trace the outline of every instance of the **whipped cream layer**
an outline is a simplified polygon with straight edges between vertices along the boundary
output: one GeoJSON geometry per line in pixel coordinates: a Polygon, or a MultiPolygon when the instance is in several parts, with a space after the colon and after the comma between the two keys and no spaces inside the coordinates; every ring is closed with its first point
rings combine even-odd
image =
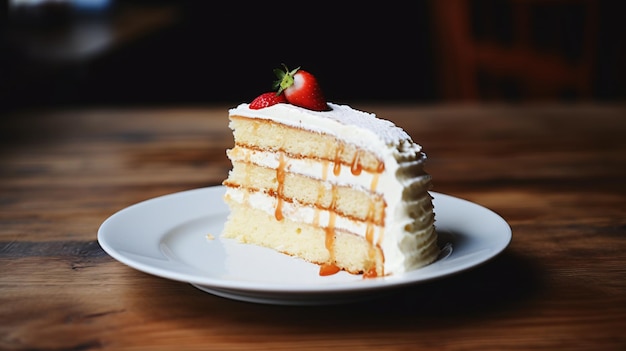
{"type": "MultiPolygon", "coordinates": [[[[297,203],[284,202],[282,205],[282,212],[285,217],[292,221],[323,227],[330,221],[331,213],[327,210],[318,209],[311,206],[303,206],[297,203]]],[[[249,205],[251,207],[262,210],[272,216],[274,216],[278,200],[274,197],[261,192],[251,191],[239,188],[228,188],[225,196],[236,202],[249,205]]],[[[349,232],[357,235],[364,236],[368,226],[366,222],[351,219],[340,215],[335,216],[334,229],[349,232]]],[[[383,237],[384,232],[384,228],[380,226],[372,225],[374,240],[374,244],[383,237]]]]}
{"type": "MultiPolygon", "coordinates": [[[[343,185],[357,187],[364,191],[369,191],[381,194],[390,187],[386,183],[393,179],[383,175],[372,173],[367,171],[363,171],[357,176],[353,175],[349,166],[341,164],[338,173],[334,171],[335,166],[333,162],[307,158],[293,158],[286,155],[281,156],[286,160],[286,171],[342,186],[343,185]]],[[[273,169],[278,169],[280,162],[280,154],[273,152],[248,149],[243,147],[237,147],[228,151],[229,158],[233,161],[248,162],[260,166],[273,169]]],[[[426,157],[422,154],[416,160],[403,163],[400,172],[409,173],[421,168],[426,157]]]]}
{"type": "MultiPolygon", "coordinates": [[[[421,150],[421,146],[413,142],[406,132],[389,121],[378,118],[373,114],[355,110],[348,106],[329,103],[330,111],[314,111],[287,104],[278,104],[258,110],[250,110],[247,104],[242,104],[229,111],[230,115],[269,120],[290,126],[334,136],[338,139],[355,145],[376,155],[384,164],[384,171],[379,174],[364,172],[356,176],[344,168],[336,178],[332,171],[334,163],[327,167],[320,160],[287,158],[285,168],[289,172],[302,174],[313,178],[383,194],[386,205],[384,228],[376,228],[373,243],[383,249],[385,274],[400,274],[431,262],[434,258],[420,258],[418,247],[433,239],[433,227],[431,198],[427,191],[431,177],[422,169],[426,156],[421,150]]],[[[243,149],[230,156],[276,170],[279,162],[277,155],[267,152],[243,149]]],[[[293,216],[306,223],[318,221],[320,226],[326,226],[330,216],[326,214],[316,214],[313,208],[305,209],[295,203],[290,209],[284,209],[286,215],[293,216]]],[[[250,205],[270,213],[276,208],[276,200],[254,195],[247,198],[250,205]]],[[[367,224],[344,221],[341,225],[347,230],[365,238],[367,224]]],[[[229,189],[227,194],[238,203],[246,199],[241,190],[229,189]]]]}

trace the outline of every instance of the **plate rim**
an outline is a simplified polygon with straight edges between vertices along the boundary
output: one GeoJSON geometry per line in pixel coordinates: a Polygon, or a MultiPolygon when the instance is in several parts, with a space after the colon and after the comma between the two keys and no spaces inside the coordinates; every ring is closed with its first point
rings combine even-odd
{"type": "MultiPolygon", "coordinates": [[[[134,259],[122,253],[118,247],[113,247],[107,238],[111,235],[107,230],[108,226],[123,215],[148,205],[154,205],[162,202],[175,201],[188,196],[211,196],[222,195],[225,190],[224,186],[218,185],[180,191],[158,196],[138,202],[117,211],[104,220],[98,229],[97,236],[97,241],[105,252],[114,259],[136,270],[159,277],[205,287],[209,290],[213,288],[218,289],[227,289],[232,292],[240,291],[248,293],[270,294],[294,294],[294,298],[315,294],[362,293],[375,290],[394,288],[421,283],[454,275],[483,264],[502,253],[510,244],[512,240],[512,231],[510,226],[503,217],[491,209],[470,201],[450,195],[432,191],[429,192],[435,201],[454,201],[491,215],[495,219],[499,221],[503,230],[497,247],[493,247],[490,253],[471,263],[453,269],[449,269],[440,274],[431,274],[423,277],[419,277],[420,268],[399,276],[390,276],[373,279],[362,279],[344,282],[335,282],[327,284],[281,285],[274,283],[263,283],[247,281],[227,280],[206,276],[200,277],[196,275],[177,271],[174,266],[167,270],[134,259]]],[[[166,261],[171,261],[161,250],[157,250],[166,261]]],[[[155,239],[160,243],[162,236],[154,234],[155,239]]],[[[206,212],[207,216],[213,212],[206,212]]]]}

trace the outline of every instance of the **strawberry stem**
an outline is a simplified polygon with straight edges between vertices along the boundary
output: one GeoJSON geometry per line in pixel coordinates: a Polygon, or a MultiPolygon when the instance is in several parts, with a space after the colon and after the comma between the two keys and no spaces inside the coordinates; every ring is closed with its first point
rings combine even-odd
{"type": "Polygon", "coordinates": [[[279,95],[286,89],[291,86],[294,82],[294,78],[293,78],[296,73],[300,68],[300,67],[290,71],[286,65],[282,64],[284,68],[284,71],[280,69],[274,69],[274,72],[278,79],[274,82],[273,87],[274,89],[278,89],[277,95],[279,95]]]}

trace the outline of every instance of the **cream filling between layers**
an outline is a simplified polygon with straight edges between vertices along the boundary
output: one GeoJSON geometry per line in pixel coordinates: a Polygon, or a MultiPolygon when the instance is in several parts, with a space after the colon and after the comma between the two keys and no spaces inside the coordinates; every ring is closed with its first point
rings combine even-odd
{"type": "MultiPolygon", "coordinates": [[[[332,215],[330,211],[309,206],[304,206],[296,202],[283,202],[281,208],[283,215],[290,220],[299,224],[299,222],[324,228],[328,227],[332,215]]],[[[243,188],[232,188],[228,187],[226,193],[226,198],[239,203],[247,205],[254,208],[262,210],[272,216],[275,215],[278,199],[260,191],[249,191],[243,188]]],[[[374,236],[373,244],[378,246],[377,240],[385,236],[383,227],[352,219],[339,215],[335,215],[334,222],[334,229],[339,230],[343,230],[363,237],[368,227],[372,227],[374,236]]]]}
{"type": "MultiPolygon", "coordinates": [[[[371,173],[364,170],[357,176],[351,174],[351,168],[342,164],[337,166],[339,171],[335,173],[335,165],[332,161],[303,158],[293,158],[286,155],[282,155],[286,161],[285,169],[287,172],[301,175],[339,185],[347,185],[357,187],[364,191],[381,192],[377,189],[384,189],[385,185],[380,183],[380,175],[371,173]]],[[[280,153],[255,150],[238,146],[228,151],[229,158],[233,161],[239,161],[246,162],[272,169],[277,169],[280,165],[280,153]]]]}
{"type": "MultiPolygon", "coordinates": [[[[385,194],[391,186],[388,182],[393,181],[386,173],[390,172],[387,170],[382,174],[375,174],[364,170],[358,175],[352,174],[351,167],[341,164],[336,166],[332,161],[306,158],[293,158],[284,154],[286,162],[285,170],[291,173],[297,174],[339,185],[343,185],[357,187],[364,191],[369,191],[381,194],[385,194]],[[335,167],[339,167],[337,172],[335,167]]],[[[227,151],[230,160],[250,163],[272,169],[277,169],[280,165],[280,153],[249,149],[241,146],[237,146],[227,151]]],[[[401,162],[398,168],[398,177],[407,179],[406,182],[415,181],[421,181],[423,177],[427,176],[422,169],[426,157],[422,154],[418,159],[414,160],[401,162]],[[416,169],[418,174],[423,174],[418,178],[408,178],[405,176],[416,169]]]]}

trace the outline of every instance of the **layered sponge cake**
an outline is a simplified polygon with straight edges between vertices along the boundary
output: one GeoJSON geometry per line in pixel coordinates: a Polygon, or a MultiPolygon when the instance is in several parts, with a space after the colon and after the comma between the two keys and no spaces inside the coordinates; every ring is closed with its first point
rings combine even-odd
{"type": "Polygon", "coordinates": [[[225,200],[231,210],[221,237],[233,238],[245,243],[263,246],[320,265],[320,275],[327,275],[342,270],[370,277],[400,274],[432,263],[439,254],[432,201],[430,194],[431,179],[424,169],[426,155],[407,133],[389,121],[344,105],[328,103],[326,109],[319,112],[280,100],[280,102],[254,109],[247,102],[229,110],[229,127],[233,130],[234,147],[226,152],[233,165],[224,183],[226,189],[225,200]]]}

